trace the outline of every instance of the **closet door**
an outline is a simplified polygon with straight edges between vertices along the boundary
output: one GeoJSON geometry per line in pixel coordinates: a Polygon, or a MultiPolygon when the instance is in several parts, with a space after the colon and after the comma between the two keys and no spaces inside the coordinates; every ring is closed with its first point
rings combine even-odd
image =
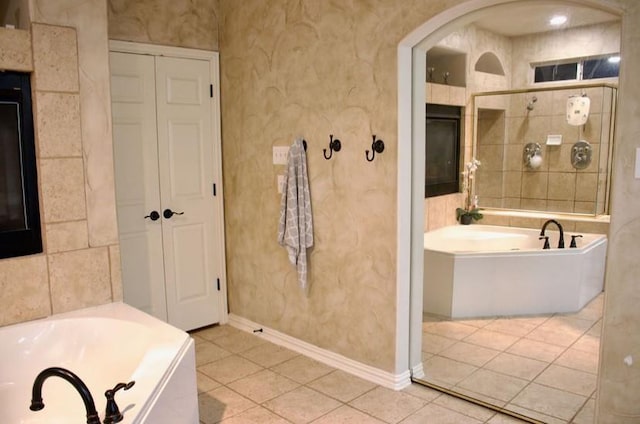
{"type": "Polygon", "coordinates": [[[116,202],[119,232],[124,302],[166,321],[167,317],[164,277],[164,256],[162,238],[162,219],[149,216],[154,212],[161,213],[157,141],[155,64],[153,56],[111,52],[110,57],[116,202]]]}
{"type": "Polygon", "coordinates": [[[161,200],[163,211],[163,236],[165,256],[165,277],[168,319],[171,324],[184,329],[193,329],[219,321],[217,279],[218,271],[214,269],[216,248],[223,248],[215,236],[214,219],[215,215],[213,189],[214,169],[212,102],[210,95],[210,66],[208,61],[167,57],[156,57],[156,68],[158,136],[161,200]]]}
{"type": "Polygon", "coordinates": [[[218,280],[223,272],[218,269],[224,246],[222,236],[217,233],[216,198],[213,193],[215,136],[210,88],[211,61],[113,52],[110,56],[112,77],[112,101],[116,195],[121,254],[124,301],[181,329],[188,330],[220,322],[220,308],[218,280]]]}

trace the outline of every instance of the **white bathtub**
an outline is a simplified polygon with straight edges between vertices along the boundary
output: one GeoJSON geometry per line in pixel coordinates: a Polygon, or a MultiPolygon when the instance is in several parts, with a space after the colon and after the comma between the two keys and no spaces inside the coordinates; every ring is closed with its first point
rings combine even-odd
{"type": "Polygon", "coordinates": [[[58,377],[48,377],[41,390],[45,408],[36,412],[29,410],[33,382],[39,372],[48,367],[63,367],[78,375],[91,391],[100,419],[104,419],[106,400],[103,392],[121,382],[135,381],[135,385],[126,391],[118,390],[115,399],[125,419],[120,423],[187,424],[199,424],[198,411],[194,343],[188,334],[122,303],[114,303],[53,316],[45,319],[0,328],[0,422],[14,424],[78,424],[87,422],[85,408],[78,392],[69,383],[58,377]]]}
{"type": "Polygon", "coordinates": [[[557,249],[559,235],[554,226],[547,227],[546,235],[550,236],[551,250],[542,250],[543,242],[538,239],[541,230],[480,225],[457,225],[443,228],[424,234],[424,281],[423,304],[424,312],[455,318],[576,312],[603,290],[607,238],[603,235],[582,233],[583,237],[577,239],[577,248],[569,248],[572,233],[564,233],[565,249],[557,249]]]}

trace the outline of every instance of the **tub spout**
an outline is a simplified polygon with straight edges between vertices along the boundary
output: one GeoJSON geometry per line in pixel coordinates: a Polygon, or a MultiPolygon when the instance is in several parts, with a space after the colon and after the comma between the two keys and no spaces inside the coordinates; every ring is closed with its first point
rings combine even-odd
{"type": "Polygon", "coordinates": [[[551,219],[545,222],[542,227],[540,234],[541,238],[545,236],[545,231],[548,224],[552,223],[556,225],[558,227],[560,236],[559,237],[558,248],[564,248],[564,235],[563,228],[559,222],[555,220],[551,219]]]}
{"type": "Polygon", "coordinates": [[[84,403],[86,411],[87,424],[101,424],[99,416],[97,412],[93,398],[89,390],[83,381],[76,375],[70,371],[59,367],[51,367],[40,372],[33,383],[31,404],[30,409],[33,411],[38,411],[44,408],[44,404],[42,398],[42,385],[47,378],[54,376],[62,378],[71,384],[79,393],[84,403]]]}

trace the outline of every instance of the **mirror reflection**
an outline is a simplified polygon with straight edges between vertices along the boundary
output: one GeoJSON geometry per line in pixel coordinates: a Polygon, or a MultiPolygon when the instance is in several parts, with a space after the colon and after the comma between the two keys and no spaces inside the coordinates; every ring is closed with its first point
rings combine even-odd
{"type": "Polygon", "coordinates": [[[425,232],[422,352],[424,375],[419,381],[536,422],[570,423],[593,422],[603,301],[607,224],[597,220],[607,214],[617,90],[620,32],[619,18],[595,9],[549,3],[493,7],[474,22],[449,34],[426,54],[426,119],[425,232]],[[436,136],[444,127],[442,106],[459,108],[458,142],[451,144],[451,134],[436,136]],[[485,216],[472,216],[472,225],[460,225],[463,218],[452,213],[463,204],[466,209],[480,208],[485,216]],[[555,220],[508,215],[514,210],[558,214],[555,220]],[[460,172],[451,190],[451,172],[440,172],[453,167],[460,172]],[[472,176],[461,173],[474,163],[472,176]]]}
{"type": "Polygon", "coordinates": [[[484,165],[478,169],[475,189],[481,207],[599,215],[607,213],[606,207],[609,178],[609,161],[612,145],[617,87],[607,84],[559,87],[535,90],[474,94],[476,127],[475,138],[475,155],[484,165]]]}

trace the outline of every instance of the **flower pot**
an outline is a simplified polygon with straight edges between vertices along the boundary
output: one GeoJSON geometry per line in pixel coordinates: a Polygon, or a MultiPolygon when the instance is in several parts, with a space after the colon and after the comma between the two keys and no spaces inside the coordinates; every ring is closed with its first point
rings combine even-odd
{"type": "Polygon", "coordinates": [[[472,219],[473,220],[471,215],[461,215],[460,218],[460,224],[464,225],[468,225],[472,223],[472,219]]]}

